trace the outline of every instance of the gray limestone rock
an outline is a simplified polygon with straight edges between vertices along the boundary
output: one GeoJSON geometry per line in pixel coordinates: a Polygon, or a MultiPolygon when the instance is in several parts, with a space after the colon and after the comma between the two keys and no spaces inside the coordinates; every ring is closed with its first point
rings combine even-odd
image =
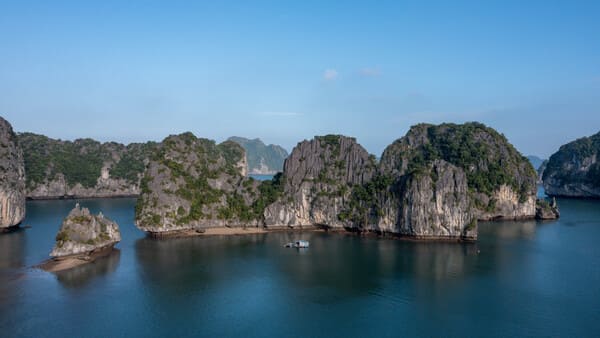
{"type": "Polygon", "coordinates": [[[81,254],[87,254],[97,250],[108,248],[113,246],[121,240],[121,236],[118,224],[103,216],[102,212],[97,215],[92,215],[87,208],[81,208],[77,203],[64,220],[56,237],[56,243],[50,255],[53,257],[60,257],[81,254]]]}
{"type": "Polygon", "coordinates": [[[218,144],[211,140],[197,138],[191,133],[170,136],[163,141],[153,154],[141,183],[141,193],[136,206],[136,224],[141,230],[157,235],[186,231],[201,231],[206,228],[228,226],[258,226],[263,215],[255,215],[252,205],[257,198],[259,182],[246,177],[247,171],[247,162],[244,150],[241,146],[231,141],[218,144]]]}
{"type": "Polygon", "coordinates": [[[584,198],[600,198],[600,132],[592,136],[579,139],[564,145],[554,154],[550,158],[543,173],[543,182],[546,194],[553,196],[584,198]]]}
{"type": "Polygon", "coordinates": [[[337,135],[326,136],[317,136],[313,140],[300,142],[285,161],[283,174],[284,188],[282,195],[277,202],[267,207],[265,211],[265,226],[270,227],[297,227],[317,225],[340,228],[351,226],[346,222],[339,219],[338,214],[344,209],[354,186],[363,184],[370,181],[376,170],[376,160],[353,138],[337,135]]]}
{"type": "Polygon", "coordinates": [[[4,119],[0,117],[0,229],[5,229],[20,224],[25,216],[25,174],[23,154],[21,150],[18,146],[16,136],[10,124],[4,119]]]}

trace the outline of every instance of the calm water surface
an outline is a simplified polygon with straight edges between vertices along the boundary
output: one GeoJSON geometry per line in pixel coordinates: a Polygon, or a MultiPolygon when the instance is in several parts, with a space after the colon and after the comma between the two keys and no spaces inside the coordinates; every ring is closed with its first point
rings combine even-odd
{"type": "Polygon", "coordinates": [[[275,176],[273,175],[268,175],[254,174],[250,174],[249,177],[251,177],[255,179],[261,181],[270,180],[275,176]]]}
{"type": "Polygon", "coordinates": [[[316,233],[278,233],[232,237],[193,238],[162,240],[148,239],[133,226],[133,199],[86,200],[81,203],[96,212],[101,210],[120,224],[123,240],[114,254],[97,262],[56,275],[29,268],[47,258],[61,220],[74,205],[74,201],[28,201],[25,224],[32,227],[0,236],[0,337],[132,336],[179,337],[349,336],[362,337],[389,336],[543,336],[600,337],[600,201],[559,200],[563,218],[555,222],[506,222],[481,224],[479,240],[476,244],[428,243],[316,233]],[[312,244],[308,250],[284,249],[281,244],[294,239],[308,239],[312,244]]]}

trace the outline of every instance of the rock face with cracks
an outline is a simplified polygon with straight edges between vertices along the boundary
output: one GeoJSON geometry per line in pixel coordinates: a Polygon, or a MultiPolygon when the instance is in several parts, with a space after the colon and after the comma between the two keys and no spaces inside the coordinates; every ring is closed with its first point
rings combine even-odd
{"type": "Polygon", "coordinates": [[[4,119],[0,117],[0,230],[6,229],[17,225],[21,223],[25,216],[25,172],[23,154],[18,145],[17,138],[10,124],[4,119]]]}
{"type": "Polygon", "coordinates": [[[217,145],[212,141],[196,138],[189,133],[166,138],[152,157],[141,185],[142,193],[136,208],[136,223],[141,229],[153,233],[227,226],[263,226],[269,229],[319,227],[360,232],[366,231],[429,239],[477,239],[477,220],[534,218],[536,214],[536,172],[528,161],[498,132],[479,123],[433,125],[423,124],[412,127],[409,132],[386,148],[379,163],[354,138],[338,135],[319,136],[299,143],[285,161],[282,175],[277,175],[273,180],[260,183],[244,177],[245,157],[243,149],[232,142],[217,145]]]}
{"type": "Polygon", "coordinates": [[[157,235],[188,231],[202,231],[207,228],[220,227],[254,227],[262,225],[264,207],[271,202],[276,193],[274,187],[275,181],[260,182],[247,177],[247,163],[244,149],[236,143],[229,141],[218,144],[211,140],[196,138],[191,132],[167,137],[151,156],[145,175],[141,183],[141,194],[136,205],[136,225],[142,230],[157,235]]]}
{"type": "Polygon", "coordinates": [[[285,226],[291,227],[317,225],[354,231],[372,231],[420,238],[451,239],[476,239],[478,220],[535,218],[536,212],[536,172],[528,161],[500,133],[479,123],[467,123],[462,125],[450,124],[435,125],[423,124],[412,127],[407,134],[386,148],[379,164],[352,138],[333,135],[323,136],[299,143],[285,162],[283,175],[284,189],[277,202],[266,208],[265,215],[266,227],[285,226]]]}

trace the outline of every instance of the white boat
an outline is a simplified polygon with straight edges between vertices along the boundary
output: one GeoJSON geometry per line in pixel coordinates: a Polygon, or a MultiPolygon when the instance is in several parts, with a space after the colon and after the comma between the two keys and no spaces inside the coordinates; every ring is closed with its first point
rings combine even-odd
{"type": "Polygon", "coordinates": [[[297,240],[299,241],[291,242],[286,244],[285,247],[304,248],[308,248],[309,246],[309,242],[304,240],[297,240]]]}

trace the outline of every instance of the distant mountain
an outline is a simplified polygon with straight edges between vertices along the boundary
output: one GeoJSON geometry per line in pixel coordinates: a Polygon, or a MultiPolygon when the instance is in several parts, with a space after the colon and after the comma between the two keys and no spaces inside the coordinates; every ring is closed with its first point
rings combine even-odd
{"type": "Polygon", "coordinates": [[[545,160],[537,156],[533,155],[528,155],[527,158],[536,170],[536,171],[540,169],[541,166],[545,160]]]}
{"type": "Polygon", "coordinates": [[[274,174],[283,170],[283,164],[288,155],[287,151],[280,146],[271,144],[266,146],[260,139],[249,139],[241,137],[230,137],[228,140],[236,143],[240,145],[245,149],[248,163],[248,170],[250,174],[274,174]]]}

